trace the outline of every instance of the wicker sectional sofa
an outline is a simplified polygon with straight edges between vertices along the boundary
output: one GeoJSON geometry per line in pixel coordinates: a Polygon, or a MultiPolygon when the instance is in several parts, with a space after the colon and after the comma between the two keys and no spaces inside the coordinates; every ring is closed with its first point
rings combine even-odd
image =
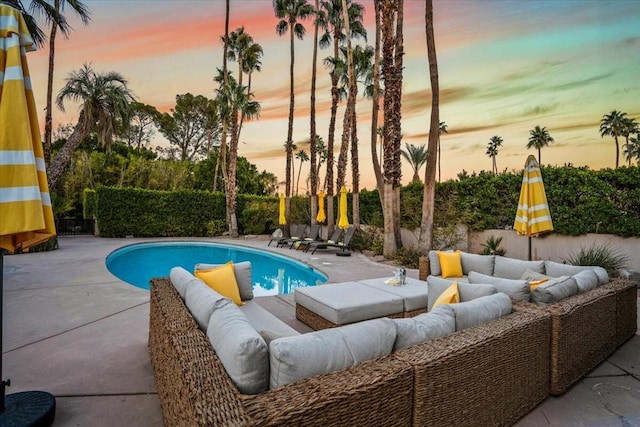
{"type": "MultiPolygon", "coordinates": [[[[516,302],[517,306],[525,310],[544,311],[551,314],[550,393],[554,395],[562,395],[577,381],[603,361],[621,345],[635,334],[637,329],[637,289],[635,283],[625,279],[617,278],[610,281],[603,268],[597,267],[600,284],[593,289],[579,293],[546,305],[538,305],[527,301],[516,302]]],[[[503,266],[510,266],[520,274],[518,263],[524,266],[532,266],[531,262],[490,255],[486,256],[462,253],[462,265],[464,277],[449,277],[448,280],[467,280],[472,264],[477,267],[482,257],[494,259],[496,274],[499,262],[502,266],[500,273],[497,277],[506,277],[510,272],[503,266]],[[465,269],[465,255],[467,261],[465,269]]],[[[442,271],[437,263],[437,253],[432,250],[428,257],[421,257],[419,275],[421,279],[427,280],[435,274],[440,275],[442,271]]],[[[552,275],[569,274],[573,266],[546,261],[538,261],[543,265],[541,273],[552,275]]]]}
{"type": "Polygon", "coordinates": [[[515,306],[511,313],[478,326],[465,329],[446,336],[399,349],[392,353],[333,372],[318,375],[256,394],[244,394],[238,391],[206,334],[201,329],[169,278],[151,280],[149,348],[165,425],[207,426],[211,425],[234,426],[254,425],[277,426],[287,425],[412,426],[467,425],[472,426],[511,425],[542,401],[549,392],[550,314],[515,306]]]}

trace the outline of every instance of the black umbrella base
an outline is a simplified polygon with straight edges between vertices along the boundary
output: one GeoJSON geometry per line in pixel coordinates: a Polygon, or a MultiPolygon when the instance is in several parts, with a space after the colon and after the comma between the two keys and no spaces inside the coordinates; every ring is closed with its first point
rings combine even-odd
{"type": "Polygon", "coordinates": [[[50,393],[39,391],[29,391],[10,394],[5,396],[5,409],[0,414],[0,427],[24,427],[28,426],[39,427],[47,427],[52,425],[55,417],[55,398],[50,393]]]}
{"type": "Polygon", "coordinates": [[[337,252],[336,255],[339,256],[343,257],[347,257],[351,256],[351,253],[347,251],[348,252],[337,252]]]}

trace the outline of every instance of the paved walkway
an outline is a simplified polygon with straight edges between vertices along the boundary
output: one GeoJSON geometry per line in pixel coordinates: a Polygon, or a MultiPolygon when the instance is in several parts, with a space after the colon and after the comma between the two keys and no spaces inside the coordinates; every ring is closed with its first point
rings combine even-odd
{"type": "MultiPolygon", "coordinates": [[[[61,237],[59,250],[49,252],[5,257],[4,280],[4,303],[3,378],[12,380],[7,394],[28,390],[48,391],[56,397],[57,406],[55,426],[162,426],[162,417],[147,349],[149,305],[148,291],[131,286],[117,279],[106,270],[105,258],[111,251],[128,244],[165,239],[109,239],[86,237],[61,237]]],[[[519,422],[518,426],[640,426],[640,335],[636,336],[560,398],[549,398],[519,422]]],[[[359,253],[349,257],[338,257],[327,251],[313,255],[286,249],[267,247],[264,239],[239,239],[226,242],[270,250],[302,260],[327,274],[330,282],[390,276],[392,267],[374,262],[359,253]]],[[[286,305],[288,298],[265,297],[261,304],[272,308],[279,315],[292,315],[291,307],[286,305]]],[[[417,278],[417,270],[410,270],[408,274],[417,278]]]]}

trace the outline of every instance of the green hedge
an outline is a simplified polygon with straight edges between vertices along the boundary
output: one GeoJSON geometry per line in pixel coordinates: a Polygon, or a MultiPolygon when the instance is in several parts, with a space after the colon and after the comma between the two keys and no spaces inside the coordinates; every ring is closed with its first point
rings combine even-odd
{"type": "MultiPolygon", "coordinates": [[[[542,166],[542,173],[556,233],[571,235],[591,233],[613,234],[624,237],[640,236],[640,170],[637,166],[593,171],[587,168],[542,166]]],[[[207,236],[226,229],[225,194],[188,190],[169,192],[128,188],[100,187],[95,193],[84,191],[84,214],[89,218],[94,205],[101,235],[107,237],[120,237],[131,235],[140,237],[163,236],[207,236]]],[[[472,230],[501,229],[513,226],[522,179],[521,171],[495,175],[485,172],[469,175],[465,173],[459,175],[458,179],[436,184],[434,221],[436,226],[442,227],[454,223],[463,223],[472,230]]],[[[278,197],[237,195],[237,215],[240,234],[268,234],[278,225],[278,197]]],[[[421,183],[413,183],[401,188],[401,225],[413,229],[418,227],[421,219],[423,187],[421,183]]],[[[360,217],[363,224],[382,226],[382,212],[377,190],[360,192],[360,217]]],[[[295,196],[290,199],[290,223],[310,223],[311,216],[309,198],[305,196],[295,196]]],[[[351,193],[348,198],[349,215],[351,219],[351,193]]],[[[334,196],[335,214],[338,208],[338,196],[334,196]]]]}
{"type": "Polygon", "coordinates": [[[93,219],[95,215],[96,209],[96,191],[88,188],[83,190],[83,197],[82,201],[83,213],[83,219],[93,219]]]}

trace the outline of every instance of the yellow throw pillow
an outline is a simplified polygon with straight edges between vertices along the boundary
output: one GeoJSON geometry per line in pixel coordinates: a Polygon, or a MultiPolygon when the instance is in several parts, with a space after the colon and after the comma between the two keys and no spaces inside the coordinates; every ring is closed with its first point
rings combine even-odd
{"type": "Polygon", "coordinates": [[[195,275],[210,287],[221,295],[230,299],[238,306],[244,305],[241,299],[238,286],[235,275],[233,263],[230,261],[222,266],[207,270],[196,270],[195,275]]]}
{"type": "Polygon", "coordinates": [[[542,280],[529,281],[530,289],[532,291],[537,287],[542,284],[548,281],[548,279],[540,279],[542,280]]]}
{"type": "Polygon", "coordinates": [[[436,307],[441,304],[446,304],[457,303],[460,301],[459,294],[458,283],[453,281],[452,285],[447,288],[436,300],[433,305],[431,311],[436,307]]]}
{"type": "Polygon", "coordinates": [[[455,277],[462,277],[463,275],[461,260],[461,251],[449,252],[438,251],[437,252],[442,272],[442,278],[455,277]]]}

